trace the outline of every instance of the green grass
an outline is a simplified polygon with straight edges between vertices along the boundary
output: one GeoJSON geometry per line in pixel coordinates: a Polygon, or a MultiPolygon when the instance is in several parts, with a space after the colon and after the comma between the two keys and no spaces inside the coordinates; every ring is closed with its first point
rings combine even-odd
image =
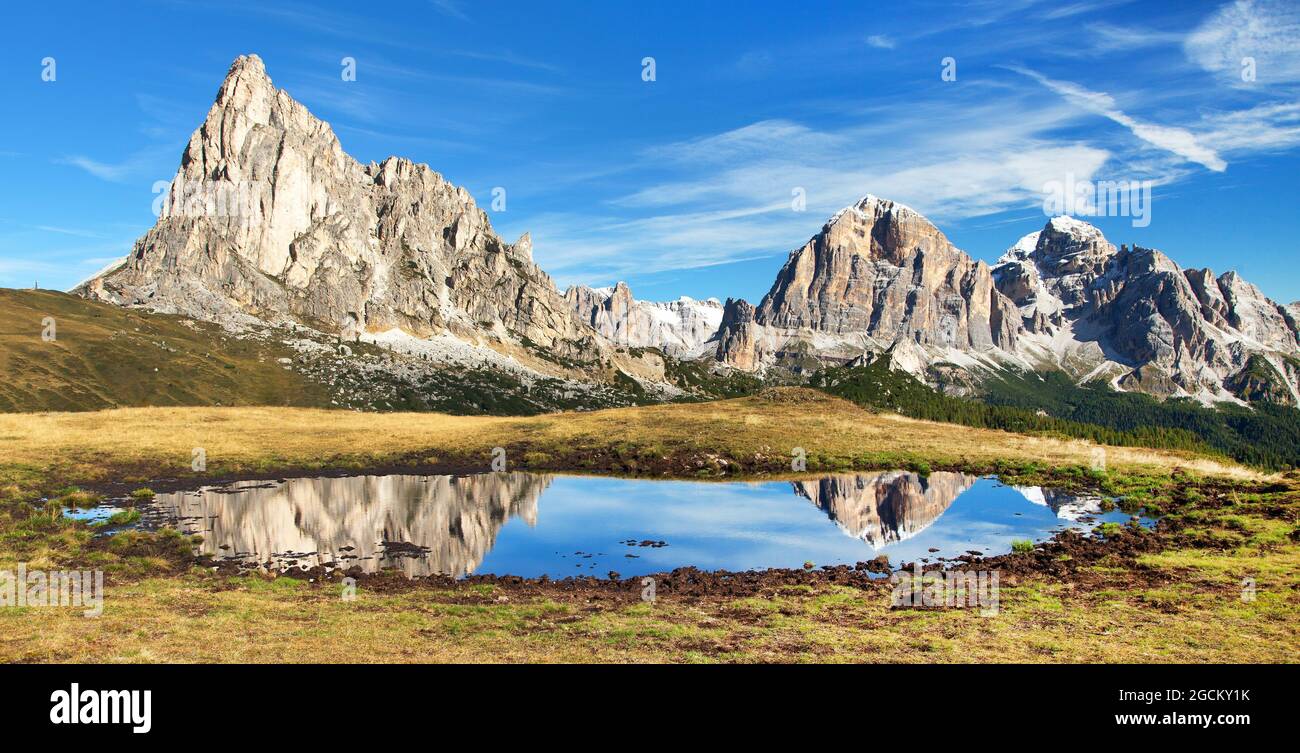
{"type": "Polygon", "coordinates": [[[111,527],[130,525],[137,523],[141,518],[141,513],[136,508],[129,508],[115,513],[103,520],[92,524],[96,526],[111,527]]]}

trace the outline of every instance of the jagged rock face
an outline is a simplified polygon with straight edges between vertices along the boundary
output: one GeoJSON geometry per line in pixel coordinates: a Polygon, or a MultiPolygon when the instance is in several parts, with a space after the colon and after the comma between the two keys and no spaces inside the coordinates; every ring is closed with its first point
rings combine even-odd
{"type": "Polygon", "coordinates": [[[204,123],[193,133],[157,224],[136,243],[126,263],[82,285],[75,292],[97,299],[219,321],[250,317],[270,321],[294,320],[331,333],[379,332],[397,328],[419,337],[447,333],[478,344],[530,342],[572,359],[587,360],[607,349],[572,313],[548,276],[533,263],[528,235],[511,245],[501,241],[470,195],[424,165],[391,156],[380,164],[361,165],[343,151],[330,126],[272,84],[259,57],[247,56],[235,60],[204,123]]]}
{"type": "Polygon", "coordinates": [[[833,217],[806,245],[791,254],[771,290],[755,310],[752,337],[753,352],[736,353],[723,345],[736,334],[719,330],[719,358],[743,369],[748,362],[761,366],[809,358],[846,361],[869,349],[878,352],[904,340],[936,350],[982,351],[1014,348],[1019,325],[1015,307],[995,286],[991,269],[955,248],[940,231],[919,214],[900,205],[870,196],[833,217]]]}
{"type": "Polygon", "coordinates": [[[1283,358],[1281,371],[1259,354],[1251,354],[1241,370],[1229,376],[1224,385],[1230,392],[1249,402],[1264,401],[1287,405],[1297,405],[1297,400],[1290,387],[1300,381],[1300,360],[1293,358],[1283,358]]]}
{"type": "MultiPolygon", "coordinates": [[[[1190,395],[1206,399],[1226,399],[1248,387],[1251,393],[1282,401],[1283,395],[1238,376],[1253,354],[1265,360],[1277,374],[1287,374],[1285,361],[1296,354],[1299,343],[1294,316],[1231,271],[1216,279],[1210,270],[1185,270],[1156,249],[1110,245],[1095,226],[1060,216],[1049,221],[1042,231],[1023,238],[994,266],[999,289],[1017,304],[1026,334],[1020,338],[1021,352],[1042,364],[1058,366],[1080,377],[1105,377],[1118,387],[1161,395],[1190,395]]],[[[1295,380],[1283,379],[1287,402],[1294,399],[1295,380]]]]}
{"type": "Polygon", "coordinates": [[[791,482],[795,493],[807,499],[822,510],[850,536],[863,540],[876,548],[909,538],[927,527],[944,513],[955,499],[974,484],[978,477],[950,472],[935,472],[926,477],[906,472],[891,472],[875,475],[841,475],[810,481],[791,482]]]}
{"type": "Polygon", "coordinates": [[[723,306],[715,299],[700,301],[684,296],[669,302],[636,301],[626,283],[620,282],[612,288],[595,289],[584,286],[572,286],[565,291],[565,300],[582,321],[615,344],[633,347],[655,347],[672,356],[684,356],[696,350],[717,331],[723,312],[723,306]]]}

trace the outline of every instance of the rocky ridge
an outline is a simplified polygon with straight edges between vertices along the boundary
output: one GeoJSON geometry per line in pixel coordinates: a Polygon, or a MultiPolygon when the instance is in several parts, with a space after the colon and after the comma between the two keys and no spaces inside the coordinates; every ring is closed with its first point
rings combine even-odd
{"type": "Polygon", "coordinates": [[[954,500],[974,484],[978,477],[954,472],[936,472],[926,476],[900,471],[872,475],[850,474],[832,476],[816,480],[790,482],[796,494],[807,499],[824,512],[850,537],[860,539],[877,548],[910,538],[926,528],[943,514],[954,500]]]}
{"type": "Polygon", "coordinates": [[[715,342],[717,359],[736,368],[759,371],[777,365],[798,372],[812,370],[825,363],[846,363],[867,353],[881,353],[903,343],[903,349],[923,352],[925,362],[947,358],[970,363],[965,354],[980,354],[996,350],[1013,351],[1020,330],[1015,306],[997,291],[991,268],[960,251],[931,223],[909,207],[869,195],[832,217],[817,235],[791,253],[769,292],[756,307],[742,301],[728,300],[715,342]]]}

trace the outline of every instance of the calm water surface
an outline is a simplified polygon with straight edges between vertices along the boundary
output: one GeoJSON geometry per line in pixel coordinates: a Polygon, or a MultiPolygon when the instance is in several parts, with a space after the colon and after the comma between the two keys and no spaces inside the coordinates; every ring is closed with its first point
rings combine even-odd
{"type": "Polygon", "coordinates": [[[955,557],[974,549],[989,555],[1006,553],[1016,539],[1040,540],[1065,527],[1088,528],[1107,521],[1127,522],[1125,513],[1100,513],[1100,498],[1071,496],[1038,487],[1008,487],[992,479],[940,471],[925,477],[902,471],[776,482],[708,482],[658,481],[521,473],[501,473],[461,476],[368,476],[248,482],[157,496],[148,518],[203,535],[202,552],[259,567],[359,566],[368,571],[394,566],[412,576],[484,574],[561,577],[578,574],[631,576],[691,565],[704,569],[738,570],[856,563],[886,553],[894,564],[924,558],[955,557]]]}

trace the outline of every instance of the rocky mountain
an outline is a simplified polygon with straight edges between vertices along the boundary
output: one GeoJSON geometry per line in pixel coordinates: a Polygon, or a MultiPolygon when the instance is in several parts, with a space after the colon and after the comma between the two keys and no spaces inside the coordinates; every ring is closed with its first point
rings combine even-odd
{"type": "Polygon", "coordinates": [[[960,251],[930,222],[908,207],[870,195],[832,217],[817,235],[790,255],[771,289],[756,308],[742,301],[728,301],[716,342],[715,356],[726,364],[750,370],[779,366],[802,372],[826,362],[847,362],[868,352],[880,353],[900,343],[918,346],[928,355],[922,361],[950,359],[970,361],[961,355],[1014,350],[1020,329],[1016,307],[997,291],[991,268],[960,251]]]}
{"type": "Polygon", "coordinates": [[[564,297],[578,317],[610,341],[623,346],[657,348],[670,355],[681,357],[691,354],[716,333],[722,318],[722,306],[716,299],[698,300],[683,296],[674,301],[656,302],[636,300],[627,285],[621,281],[612,288],[592,288],[584,286],[572,286],[566,290],[564,297]]]}
{"type": "Polygon", "coordinates": [[[793,252],[759,306],[729,299],[717,334],[710,341],[716,360],[747,372],[780,369],[802,374],[828,364],[851,364],[886,354],[892,366],[953,392],[975,391],[981,378],[1002,369],[1062,369],[1081,382],[1103,379],[1119,389],[1213,400],[1266,399],[1294,404],[1300,396],[1300,335],[1296,306],[1279,306],[1232,271],[1217,277],[1209,270],[1184,270],[1158,250],[1113,245],[1092,225],[1067,217],[1051,218],[1041,231],[1023,237],[992,268],[957,249],[924,216],[895,203],[869,196],[834,216],[807,244],[793,252]]]}
{"type": "Polygon", "coordinates": [[[653,380],[663,365],[619,353],[577,317],[550,279],[532,260],[528,234],[510,244],[497,237],[487,216],[469,194],[426,166],[396,157],[364,166],[345,153],[332,129],[284,91],[276,89],[257,55],[240,56],[232,65],[203,124],[192,134],[155,226],[137,241],[126,260],[73,291],[89,298],[237,326],[256,322],[295,323],[351,341],[390,332],[389,340],[449,337],[472,346],[490,349],[542,373],[585,374],[616,369],[653,380]]]}
{"type": "Polygon", "coordinates": [[[1102,498],[1094,495],[1075,495],[1056,489],[1040,487],[1014,486],[1013,488],[1032,504],[1048,507],[1060,519],[1075,521],[1097,515],[1102,512],[1102,498]]]}
{"type": "Polygon", "coordinates": [[[1300,372],[1300,334],[1294,312],[1269,300],[1259,289],[1231,271],[1216,277],[1210,269],[1184,269],[1159,250],[1110,244],[1096,227],[1068,217],[1051,218],[1042,231],[1023,237],[994,266],[999,290],[1018,306],[1024,330],[1018,341],[1018,351],[1035,365],[1058,366],[1082,380],[1104,379],[1120,389],[1142,391],[1162,396],[1187,395],[1206,400],[1266,397],[1276,402],[1295,403],[1300,372]]]}

